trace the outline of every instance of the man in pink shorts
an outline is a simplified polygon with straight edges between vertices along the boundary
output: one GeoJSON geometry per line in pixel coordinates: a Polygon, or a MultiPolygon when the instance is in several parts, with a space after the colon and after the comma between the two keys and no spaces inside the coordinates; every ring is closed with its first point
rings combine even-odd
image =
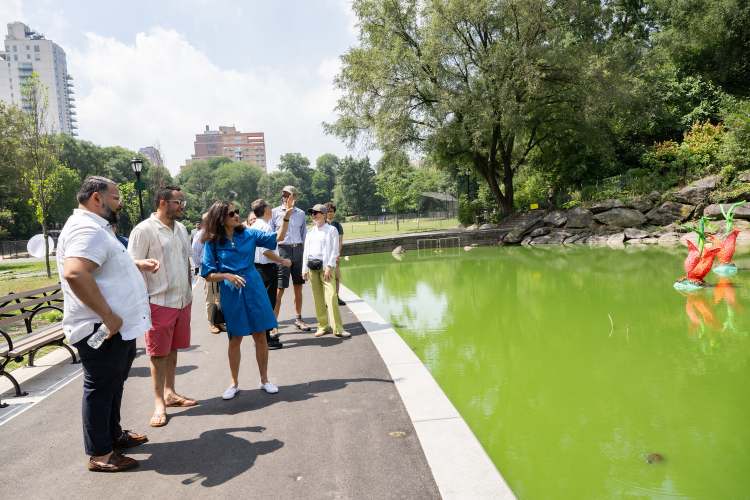
{"type": "Polygon", "coordinates": [[[170,185],[158,188],[155,196],[156,212],[135,227],[130,236],[128,251],[135,263],[146,258],[158,259],[161,265],[157,273],[143,273],[149,295],[152,328],[145,334],[147,353],[151,358],[151,372],[155,397],[155,411],[149,424],[153,427],[165,426],[167,422],[166,407],[192,406],[198,403],[193,399],[181,396],[175,392],[177,350],[190,347],[190,331],[192,291],[190,256],[192,251],[186,227],[178,221],[182,216],[186,203],[180,187],[170,185]]]}

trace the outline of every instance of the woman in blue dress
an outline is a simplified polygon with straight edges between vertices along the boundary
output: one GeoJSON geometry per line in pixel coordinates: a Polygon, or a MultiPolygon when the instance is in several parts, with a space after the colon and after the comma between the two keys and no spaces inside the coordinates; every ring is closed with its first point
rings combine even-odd
{"type": "Polygon", "coordinates": [[[260,373],[260,388],[269,393],[276,393],[279,389],[267,378],[268,352],[265,331],[277,327],[277,322],[262,280],[254,264],[256,246],[274,250],[277,242],[284,240],[294,206],[287,208],[282,226],[277,233],[266,233],[253,229],[246,229],[241,226],[239,213],[230,202],[221,200],[214,203],[207,213],[205,227],[201,237],[204,247],[202,266],[202,276],[209,282],[218,282],[220,290],[220,304],[224,315],[229,339],[228,356],[232,384],[223,395],[223,399],[232,399],[239,390],[238,379],[241,356],[240,346],[244,336],[252,335],[256,346],[256,357],[260,373]]]}

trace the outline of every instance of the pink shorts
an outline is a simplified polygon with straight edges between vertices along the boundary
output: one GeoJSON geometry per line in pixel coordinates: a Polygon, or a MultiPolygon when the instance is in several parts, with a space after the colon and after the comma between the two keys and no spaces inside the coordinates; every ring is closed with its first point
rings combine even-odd
{"type": "Polygon", "coordinates": [[[150,304],[152,328],[145,335],[147,354],[151,356],[166,356],[173,349],[185,349],[190,347],[191,302],[186,307],[179,309],[150,304]]]}

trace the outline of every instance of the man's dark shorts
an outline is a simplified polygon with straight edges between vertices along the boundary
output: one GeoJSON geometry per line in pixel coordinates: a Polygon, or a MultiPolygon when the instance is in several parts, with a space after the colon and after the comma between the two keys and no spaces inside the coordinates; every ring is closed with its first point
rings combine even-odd
{"type": "Polygon", "coordinates": [[[278,265],[278,288],[285,289],[289,287],[290,274],[293,285],[303,285],[305,282],[302,277],[302,269],[304,246],[286,247],[279,245],[279,254],[281,258],[291,260],[292,264],[291,268],[282,265],[278,265]]]}

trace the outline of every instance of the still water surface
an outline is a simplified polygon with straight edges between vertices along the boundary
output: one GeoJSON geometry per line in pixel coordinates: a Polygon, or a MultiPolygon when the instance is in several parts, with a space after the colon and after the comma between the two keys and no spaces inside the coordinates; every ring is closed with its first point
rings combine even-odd
{"type": "Polygon", "coordinates": [[[390,322],[414,350],[460,412],[519,499],[750,498],[750,313],[750,260],[748,247],[739,247],[734,261],[741,270],[734,278],[719,281],[712,273],[706,278],[711,286],[697,295],[685,296],[671,287],[676,278],[684,276],[684,247],[634,245],[618,248],[556,245],[539,247],[479,248],[456,255],[408,252],[401,262],[389,254],[354,256],[342,267],[342,281],[390,322]],[[647,460],[656,453],[662,461],[647,460]]]}

